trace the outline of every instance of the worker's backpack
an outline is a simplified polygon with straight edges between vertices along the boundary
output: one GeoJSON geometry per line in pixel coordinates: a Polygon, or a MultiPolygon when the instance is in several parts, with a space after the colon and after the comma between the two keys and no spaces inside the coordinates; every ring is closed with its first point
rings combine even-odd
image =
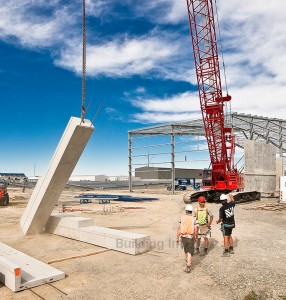
{"type": "Polygon", "coordinates": [[[208,223],[208,208],[206,207],[203,208],[197,207],[195,209],[196,220],[197,219],[199,225],[204,225],[208,223]]]}

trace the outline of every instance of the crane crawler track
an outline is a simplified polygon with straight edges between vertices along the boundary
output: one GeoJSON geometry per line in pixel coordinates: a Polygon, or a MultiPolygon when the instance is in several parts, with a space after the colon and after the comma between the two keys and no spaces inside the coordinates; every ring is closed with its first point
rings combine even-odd
{"type": "MultiPolygon", "coordinates": [[[[183,196],[184,203],[188,204],[194,202],[196,202],[200,196],[204,196],[208,202],[220,202],[220,195],[223,194],[228,194],[229,192],[230,191],[225,191],[205,190],[207,191],[202,191],[187,193],[183,196]]],[[[235,203],[242,203],[260,200],[261,196],[261,192],[253,191],[245,192],[241,191],[243,192],[236,192],[230,193],[233,195],[235,203]]]]}

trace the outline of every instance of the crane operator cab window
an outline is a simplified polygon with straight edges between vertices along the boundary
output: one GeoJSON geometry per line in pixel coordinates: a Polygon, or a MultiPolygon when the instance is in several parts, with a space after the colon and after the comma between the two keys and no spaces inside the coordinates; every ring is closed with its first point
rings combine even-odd
{"type": "Polygon", "coordinates": [[[210,169],[204,169],[203,172],[202,178],[202,182],[203,186],[211,186],[212,184],[212,170],[210,169]]]}

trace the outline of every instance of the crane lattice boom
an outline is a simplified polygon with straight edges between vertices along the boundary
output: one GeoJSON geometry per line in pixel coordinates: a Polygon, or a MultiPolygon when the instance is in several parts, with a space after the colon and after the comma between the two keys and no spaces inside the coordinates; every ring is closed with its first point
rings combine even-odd
{"type": "Polygon", "coordinates": [[[221,80],[218,50],[215,25],[214,12],[212,0],[186,0],[187,4],[194,58],[198,87],[201,109],[212,168],[211,177],[208,188],[219,190],[231,190],[243,188],[240,177],[234,167],[233,161],[234,151],[234,137],[232,134],[232,129],[225,127],[224,120],[224,102],[232,100],[230,95],[223,97],[222,92],[221,80]]]}

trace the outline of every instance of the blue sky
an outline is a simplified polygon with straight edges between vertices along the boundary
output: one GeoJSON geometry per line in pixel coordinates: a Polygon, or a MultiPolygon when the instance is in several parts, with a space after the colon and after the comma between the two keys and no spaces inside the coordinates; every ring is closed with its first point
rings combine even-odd
{"type": "MultiPolygon", "coordinates": [[[[95,131],[73,174],[104,174],[111,175],[128,174],[128,130],[161,123],[197,118],[200,114],[192,55],[192,48],[185,0],[152,0],[148,1],[114,0],[87,0],[87,101],[93,100],[87,118],[92,119],[100,102],[104,100],[104,105],[95,123],[95,131]]],[[[18,0],[0,1],[0,53],[1,57],[0,74],[1,121],[2,135],[0,172],[24,172],[28,175],[43,175],[70,117],[80,116],[81,92],[81,1],[39,0],[18,0]]],[[[240,1],[236,0],[217,0],[229,91],[232,96],[232,111],[281,118],[285,118],[286,38],[285,2],[281,0],[272,0],[270,6],[267,0],[240,1]]]]}

